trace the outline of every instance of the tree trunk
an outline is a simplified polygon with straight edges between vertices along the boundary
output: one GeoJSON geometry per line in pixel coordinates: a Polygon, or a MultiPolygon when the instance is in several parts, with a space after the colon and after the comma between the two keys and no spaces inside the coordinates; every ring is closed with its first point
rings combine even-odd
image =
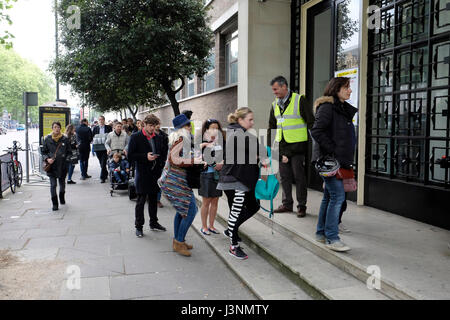
{"type": "Polygon", "coordinates": [[[137,121],[136,115],[138,111],[138,107],[135,106],[134,109],[129,105],[127,105],[128,110],[129,110],[133,117],[134,121],[137,121]]]}
{"type": "Polygon", "coordinates": [[[183,88],[184,84],[184,79],[182,78],[181,77],[182,83],[180,86],[177,90],[173,90],[171,85],[172,81],[166,80],[159,81],[161,84],[168,97],[172,107],[175,116],[179,115],[180,114],[179,105],[178,101],[177,101],[175,96],[177,92],[178,92],[183,88]]]}

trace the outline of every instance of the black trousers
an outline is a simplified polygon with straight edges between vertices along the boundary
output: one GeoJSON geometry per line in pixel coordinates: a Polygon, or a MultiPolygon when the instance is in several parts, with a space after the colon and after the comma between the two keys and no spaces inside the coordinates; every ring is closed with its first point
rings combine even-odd
{"type": "Polygon", "coordinates": [[[107,163],[108,156],[107,155],[107,151],[96,151],[96,155],[99,161],[101,168],[100,180],[105,180],[108,178],[107,163]]]}
{"type": "Polygon", "coordinates": [[[296,187],[296,196],[298,204],[298,210],[302,207],[306,206],[307,200],[307,184],[304,167],[305,155],[296,155],[288,159],[290,161],[287,163],[282,163],[281,160],[279,166],[281,181],[282,191],[282,204],[289,208],[293,208],[292,185],[295,180],[296,187]]]}
{"type": "Polygon", "coordinates": [[[57,178],[52,176],[48,177],[50,178],[50,185],[51,197],[57,197],[57,192],[56,192],[58,181],[59,183],[59,192],[61,193],[65,193],[65,182],[66,176],[64,175],[63,177],[57,178]]]}
{"type": "Polygon", "coordinates": [[[146,203],[148,199],[148,209],[150,220],[150,227],[156,224],[158,220],[157,215],[157,193],[152,193],[148,194],[137,194],[137,201],[135,209],[135,228],[142,231],[145,222],[144,213],[145,202],[146,203]]]}
{"type": "Polygon", "coordinates": [[[228,221],[228,228],[229,232],[232,236],[231,239],[231,243],[233,246],[238,245],[237,237],[238,235],[238,230],[241,225],[255,214],[260,208],[259,203],[255,197],[255,190],[250,190],[249,192],[245,192],[237,190],[225,190],[230,210],[228,221]]]}

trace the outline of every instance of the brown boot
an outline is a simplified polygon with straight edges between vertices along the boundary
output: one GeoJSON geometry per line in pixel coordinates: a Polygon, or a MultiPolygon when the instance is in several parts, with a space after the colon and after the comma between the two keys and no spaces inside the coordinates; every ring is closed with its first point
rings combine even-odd
{"type": "Polygon", "coordinates": [[[274,213],[285,213],[294,211],[291,209],[293,208],[289,208],[284,205],[280,205],[277,209],[274,210],[274,213]]]}
{"type": "Polygon", "coordinates": [[[184,242],[185,247],[189,250],[192,250],[193,249],[193,245],[189,244],[186,242],[184,242]]]}
{"type": "Polygon", "coordinates": [[[184,256],[191,256],[191,254],[186,247],[184,242],[180,242],[174,239],[174,250],[180,254],[184,256]]]}
{"type": "Polygon", "coordinates": [[[302,218],[306,216],[306,209],[308,208],[304,207],[300,207],[302,208],[298,209],[297,217],[302,218]]]}

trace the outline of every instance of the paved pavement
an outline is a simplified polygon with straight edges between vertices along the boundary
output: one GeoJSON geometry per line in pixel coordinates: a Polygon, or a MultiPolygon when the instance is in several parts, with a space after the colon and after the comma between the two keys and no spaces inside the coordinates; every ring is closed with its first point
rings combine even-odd
{"type": "Polygon", "coordinates": [[[148,230],[148,213],[144,230],[145,237],[141,239],[136,238],[134,232],[134,203],[128,199],[126,191],[117,191],[112,198],[109,194],[109,184],[100,184],[98,178],[99,168],[97,158],[90,158],[89,171],[93,178],[80,182],[78,165],[74,175],[77,185],[67,185],[66,204],[58,211],[52,212],[48,185],[37,183],[25,185],[15,194],[5,194],[5,198],[0,201],[0,254],[0,295],[1,299],[188,299],[256,299],[253,295],[224,264],[204,241],[192,229],[188,233],[187,240],[194,245],[191,257],[187,258],[172,252],[172,225],[174,209],[164,200],[165,207],[158,212],[160,223],[168,228],[168,232],[157,232],[148,230]],[[76,289],[77,266],[81,272],[80,290],[76,289]]]}

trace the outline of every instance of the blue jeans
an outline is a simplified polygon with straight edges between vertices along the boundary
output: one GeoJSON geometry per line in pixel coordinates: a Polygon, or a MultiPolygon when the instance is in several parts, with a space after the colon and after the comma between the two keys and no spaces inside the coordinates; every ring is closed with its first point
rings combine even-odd
{"type": "Polygon", "coordinates": [[[127,175],[125,171],[123,170],[119,171],[121,172],[115,171],[113,173],[115,178],[118,184],[119,183],[126,182],[127,175]]]}
{"type": "Polygon", "coordinates": [[[86,161],[84,160],[79,160],[80,164],[80,168],[81,174],[82,177],[86,177],[87,175],[88,163],[87,159],[86,161]]]}
{"type": "Polygon", "coordinates": [[[197,208],[194,195],[192,195],[192,196],[187,216],[184,219],[183,216],[178,213],[176,213],[174,221],[174,239],[180,242],[184,242],[185,241],[185,237],[189,228],[191,225],[195,217],[197,212],[197,208]]]}
{"type": "Polygon", "coordinates": [[[324,193],[320,208],[318,221],[316,235],[319,236],[325,236],[327,243],[332,243],[340,241],[338,228],[340,211],[342,205],[345,200],[345,193],[342,179],[340,180],[333,176],[334,177],[322,177],[325,183],[324,193]]]}
{"type": "Polygon", "coordinates": [[[68,181],[72,180],[72,176],[74,171],[75,165],[71,163],[68,163],[68,181]]]}

